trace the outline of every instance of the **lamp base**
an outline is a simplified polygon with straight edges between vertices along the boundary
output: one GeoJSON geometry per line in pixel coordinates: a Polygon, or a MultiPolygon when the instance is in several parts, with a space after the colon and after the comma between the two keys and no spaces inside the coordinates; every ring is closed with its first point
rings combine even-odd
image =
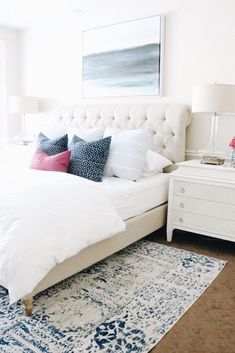
{"type": "Polygon", "coordinates": [[[218,165],[223,165],[225,161],[225,159],[221,158],[211,155],[205,155],[201,157],[201,164],[205,164],[218,165]]]}
{"type": "Polygon", "coordinates": [[[212,116],[211,121],[211,128],[210,137],[207,146],[204,148],[205,149],[198,152],[202,155],[201,159],[201,163],[203,164],[207,164],[218,165],[224,164],[224,159],[217,157],[217,153],[215,151],[215,141],[217,133],[218,119],[218,117],[216,113],[215,112],[212,116]]]}

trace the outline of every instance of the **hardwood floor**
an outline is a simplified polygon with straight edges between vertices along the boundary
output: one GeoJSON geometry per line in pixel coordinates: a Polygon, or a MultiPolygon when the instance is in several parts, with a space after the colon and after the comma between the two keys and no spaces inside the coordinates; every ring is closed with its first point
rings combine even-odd
{"type": "Polygon", "coordinates": [[[224,260],[228,262],[223,270],[217,278],[206,291],[159,343],[151,351],[151,353],[235,353],[235,243],[230,242],[179,231],[174,231],[173,242],[167,243],[165,239],[165,229],[160,230],[147,237],[148,240],[154,241],[171,246],[199,253],[224,260]]]}

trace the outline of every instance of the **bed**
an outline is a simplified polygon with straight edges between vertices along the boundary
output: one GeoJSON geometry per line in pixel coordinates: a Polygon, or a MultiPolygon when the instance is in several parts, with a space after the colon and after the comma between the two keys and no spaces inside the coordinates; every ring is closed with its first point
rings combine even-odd
{"type": "MultiPolygon", "coordinates": [[[[166,172],[135,183],[115,178],[105,178],[99,187],[106,191],[120,216],[125,221],[126,229],[110,238],[105,239],[87,247],[75,255],[55,265],[30,293],[21,298],[25,313],[29,317],[32,313],[32,304],[34,295],[118,251],[158,229],[166,224],[168,177],[166,172]],[[158,187],[160,192],[155,192],[158,187]]],[[[85,105],[61,108],[52,118],[54,129],[67,129],[73,127],[81,128],[108,127],[114,127],[127,130],[131,129],[148,128],[152,134],[151,149],[163,155],[172,161],[173,165],[172,170],[175,164],[185,159],[185,146],[186,128],[190,123],[190,116],[187,106],[179,104],[157,103],[153,104],[138,104],[132,105],[128,104],[110,105],[85,105]]]]}

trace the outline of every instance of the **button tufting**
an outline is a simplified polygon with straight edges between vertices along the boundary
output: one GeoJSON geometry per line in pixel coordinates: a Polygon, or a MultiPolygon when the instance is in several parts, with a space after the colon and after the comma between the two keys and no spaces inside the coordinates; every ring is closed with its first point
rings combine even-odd
{"type": "MultiPolygon", "coordinates": [[[[79,126],[92,127],[96,120],[96,125],[103,125],[107,123],[109,126],[118,127],[122,129],[129,129],[133,126],[138,128],[140,126],[145,127],[149,127],[151,133],[151,137],[154,150],[157,150],[166,155],[169,148],[170,152],[174,145],[178,143],[177,141],[179,137],[177,130],[175,131],[174,124],[171,123],[171,117],[168,116],[167,112],[161,111],[155,116],[148,110],[138,112],[134,111],[119,112],[119,110],[112,109],[109,112],[107,119],[101,110],[95,110],[91,113],[88,111],[70,110],[60,111],[57,116],[58,125],[79,126]]],[[[175,164],[178,162],[174,161],[172,162],[175,164]]]]}

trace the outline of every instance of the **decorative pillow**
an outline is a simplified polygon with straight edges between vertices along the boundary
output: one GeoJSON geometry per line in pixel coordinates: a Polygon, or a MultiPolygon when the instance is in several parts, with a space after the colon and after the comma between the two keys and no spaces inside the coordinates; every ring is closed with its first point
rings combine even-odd
{"type": "Polygon", "coordinates": [[[110,149],[110,153],[105,167],[104,175],[109,176],[114,176],[135,181],[140,179],[145,165],[146,155],[150,145],[151,137],[149,132],[147,129],[125,130],[116,129],[112,128],[106,128],[103,136],[112,136],[112,141],[110,149]]]}
{"type": "Polygon", "coordinates": [[[90,142],[86,142],[77,136],[75,134],[69,146],[72,152],[68,172],[76,175],[93,181],[98,182],[102,181],[103,173],[106,161],[108,157],[109,150],[111,142],[111,136],[97,141],[90,142]]]}
{"type": "Polygon", "coordinates": [[[69,164],[71,153],[71,151],[67,151],[51,156],[40,150],[37,150],[30,164],[30,168],[33,169],[48,171],[65,172],[67,172],[69,164]]]}
{"type": "Polygon", "coordinates": [[[74,128],[69,128],[67,132],[68,132],[69,142],[71,141],[74,135],[75,135],[87,142],[95,141],[103,138],[104,130],[104,128],[90,128],[86,129],[74,128]]]}
{"type": "Polygon", "coordinates": [[[75,134],[74,134],[71,140],[71,142],[70,142],[68,147],[70,150],[74,148],[75,144],[81,142],[87,142],[89,141],[85,141],[81,138],[75,134]]]}
{"type": "Polygon", "coordinates": [[[45,153],[50,156],[55,155],[57,154],[68,150],[68,135],[66,134],[60,137],[54,139],[50,139],[41,132],[40,132],[37,139],[37,148],[41,150],[45,153]]]}
{"type": "Polygon", "coordinates": [[[144,177],[148,177],[158,173],[162,172],[162,169],[172,164],[172,162],[165,157],[158,153],[151,150],[147,151],[146,160],[142,176],[144,177]]]}

